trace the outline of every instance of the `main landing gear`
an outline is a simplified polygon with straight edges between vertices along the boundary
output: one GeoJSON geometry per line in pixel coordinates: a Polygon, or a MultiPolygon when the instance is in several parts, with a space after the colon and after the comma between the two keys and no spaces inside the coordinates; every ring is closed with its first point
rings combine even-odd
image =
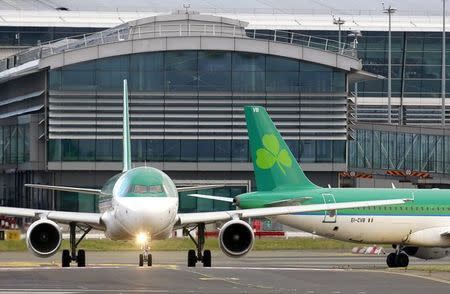
{"type": "Polygon", "coordinates": [[[89,226],[84,227],[76,224],[74,221],[69,224],[70,230],[70,250],[63,250],[62,255],[62,267],[70,267],[70,263],[73,261],[77,262],[78,267],[86,267],[86,256],[85,251],[81,249],[77,251],[77,247],[79,244],[89,232],[92,228],[89,226]],[[77,241],[76,236],[76,229],[79,228],[83,233],[81,237],[77,241]]]}
{"type": "Polygon", "coordinates": [[[146,263],[148,267],[152,266],[152,255],[150,252],[150,248],[148,239],[146,238],[141,247],[142,251],[143,249],[143,254],[139,254],[139,266],[141,266],[141,267],[146,263]]]}
{"type": "Polygon", "coordinates": [[[406,267],[407,267],[409,263],[409,259],[408,255],[404,252],[403,253],[402,248],[399,244],[394,247],[396,250],[396,252],[390,253],[387,257],[386,262],[389,268],[406,267]]]}
{"type": "Polygon", "coordinates": [[[195,267],[197,262],[202,262],[204,267],[211,267],[211,250],[204,250],[203,252],[205,241],[205,223],[199,223],[196,227],[189,229],[184,227],[184,232],[188,235],[195,245],[197,250],[189,250],[188,252],[187,267],[195,267]],[[192,235],[192,231],[197,227],[197,239],[192,235]]]}

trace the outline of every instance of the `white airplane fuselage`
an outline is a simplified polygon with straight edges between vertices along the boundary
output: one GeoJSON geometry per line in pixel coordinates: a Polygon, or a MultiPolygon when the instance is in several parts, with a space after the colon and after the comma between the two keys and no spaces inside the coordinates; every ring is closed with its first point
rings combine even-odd
{"type": "Polygon", "coordinates": [[[110,186],[102,190],[102,194],[99,203],[99,209],[103,213],[102,220],[105,226],[105,235],[112,240],[126,240],[135,238],[139,234],[145,233],[152,239],[164,239],[169,237],[175,224],[179,205],[178,200],[178,194],[175,186],[168,176],[161,171],[150,167],[139,167],[123,173],[119,176],[114,178],[110,186]],[[146,189],[146,187],[161,188],[157,193],[148,192],[140,193],[135,193],[136,185],[142,189],[146,189]],[[134,178],[139,178],[139,184],[130,183],[134,178]],[[107,193],[111,190],[111,194],[107,193]]]}

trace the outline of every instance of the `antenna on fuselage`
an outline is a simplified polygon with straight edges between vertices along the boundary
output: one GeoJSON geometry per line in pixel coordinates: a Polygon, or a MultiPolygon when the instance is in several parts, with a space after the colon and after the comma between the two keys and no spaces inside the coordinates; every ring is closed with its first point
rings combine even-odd
{"type": "Polygon", "coordinates": [[[123,173],[131,169],[131,146],[130,131],[129,114],[128,91],[127,81],[125,78],[123,81],[123,138],[122,136],[123,142],[123,173]]]}

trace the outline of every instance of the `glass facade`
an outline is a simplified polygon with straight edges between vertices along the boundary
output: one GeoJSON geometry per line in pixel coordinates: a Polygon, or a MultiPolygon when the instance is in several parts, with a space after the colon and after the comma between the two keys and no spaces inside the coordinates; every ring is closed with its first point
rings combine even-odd
{"type": "MultiPolygon", "coordinates": [[[[441,77],[442,32],[392,32],[392,97],[416,97],[425,98],[440,97],[441,77]]],[[[388,32],[372,31],[362,31],[357,44],[358,57],[363,61],[363,70],[388,77],[388,32]]],[[[382,80],[358,82],[358,97],[387,97],[387,79],[382,80]]],[[[320,31],[310,30],[308,31],[293,31],[300,33],[333,40],[338,40],[338,31],[320,31]]],[[[447,36],[446,66],[447,94],[450,93],[450,44],[450,32],[447,36]]],[[[353,43],[354,37],[348,37],[349,31],[341,31],[342,42],[353,43]]],[[[270,31],[264,31],[267,35],[270,31]]]]}
{"type": "Polygon", "coordinates": [[[357,129],[355,140],[349,142],[349,168],[385,169],[386,170],[403,170],[420,171],[445,174],[450,173],[450,136],[430,134],[425,134],[419,130],[413,133],[409,132],[395,131],[382,131],[374,129],[357,129]]]}
{"type": "Polygon", "coordinates": [[[345,93],[345,72],[331,67],[300,61],[293,59],[267,55],[241,52],[211,51],[168,51],[125,55],[95,60],[66,66],[62,68],[50,70],[49,90],[106,91],[121,91],[123,79],[128,79],[130,92],[221,92],[262,93],[268,92],[283,93],[345,93]]]}
{"type": "Polygon", "coordinates": [[[64,27],[8,27],[0,27],[0,46],[11,46],[15,45],[20,46],[34,46],[40,43],[55,40],[61,39],[62,38],[80,35],[87,34],[102,30],[101,28],[86,28],[64,27]]]}
{"type": "MultiPolygon", "coordinates": [[[[132,160],[136,162],[152,161],[153,162],[249,162],[250,158],[248,140],[193,140],[173,139],[159,140],[155,139],[151,140],[140,140],[132,140],[132,160]]],[[[122,161],[122,140],[57,139],[51,139],[48,145],[48,161],[118,161],[122,161]]],[[[338,140],[288,140],[287,142],[294,156],[301,162],[324,162],[345,163],[345,152],[346,142],[338,140]]]]}
{"type": "Polygon", "coordinates": [[[345,162],[346,143],[342,134],[345,130],[346,76],[345,72],[331,67],[275,56],[242,52],[212,51],[166,51],[115,56],[66,66],[49,71],[50,109],[52,116],[49,122],[51,128],[48,149],[48,161],[121,161],[121,141],[116,139],[105,139],[113,137],[120,138],[121,96],[123,79],[128,79],[133,138],[132,149],[134,161],[199,162],[249,162],[248,143],[246,139],[243,105],[251,103],[268,107],[274,115],[293,112],[288,119],[282,118],[282,123],[292,137],[303,137],[308,139],[289,142],[297,159],[307,162],[345,162]],[[69,134],[70,124],[63,122],[69,115],[77,116],[81,109],[85,110],[78,118],[83,124],[74,124],[69,134]],[[59,127],[62,131],[56,135],[67,139],[52,139],[53,134],[59,127]],[[81,136],[97,139],[76,139],[81,136]],[[314,141],[314,135],[321,138],[314,141]]]}
{"type": "Polygon", "coordinates": [[[17,164],[27,162],[29,161],[30,152],[29,145],[29,124],[18,125],[0,126],[0,164],[17,164]]]}

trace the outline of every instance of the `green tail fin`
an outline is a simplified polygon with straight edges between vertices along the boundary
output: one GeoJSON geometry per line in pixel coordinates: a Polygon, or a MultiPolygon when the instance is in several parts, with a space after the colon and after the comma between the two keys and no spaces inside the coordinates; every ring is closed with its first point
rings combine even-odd
{"type": "Polygon", "coordinates": [[[245,114],[250,145],[257,187],[258,191],[270,191],[276,188],[295,186],[299,188],[318,188],[305,175],[298,163],[278,131],[264,108],[257,106],[245,106],[245,114]]]}
{"type": "Polygon", "coordinates": [[[124,172],[131,169],[131,146],[130,131],[129,114],[128,91],[127,81],[125,78],[123,81],[123,170],[124,172]]]}

